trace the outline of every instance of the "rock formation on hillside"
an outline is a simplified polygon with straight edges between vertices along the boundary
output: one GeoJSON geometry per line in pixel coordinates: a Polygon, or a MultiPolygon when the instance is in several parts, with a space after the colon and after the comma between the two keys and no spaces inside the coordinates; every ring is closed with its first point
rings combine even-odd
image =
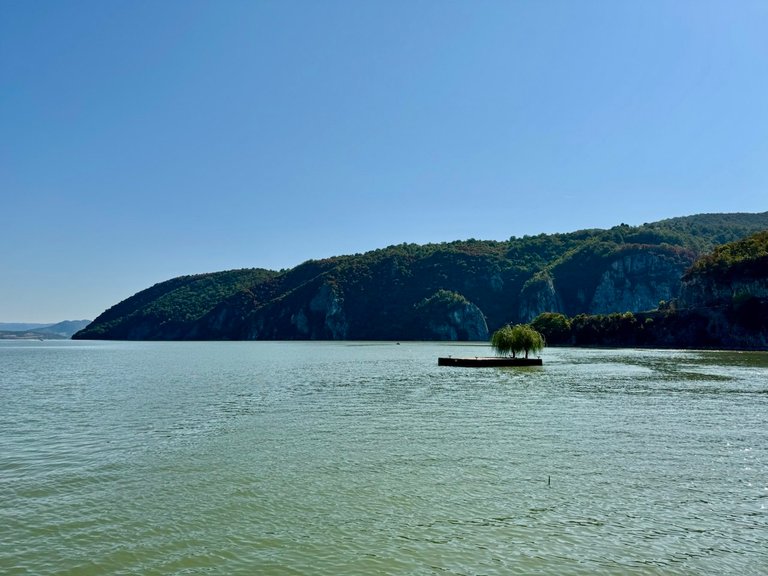
{"type": "Polygon", "coordinates": [[[588,306],[588,314],[605,314],[618,311],[630,311],[635,312],[655,309],[661,300],[671,300],[678,295],[681,284],[680,279],[686,268],[692,263],[692,259],[672,259],[655,251],[647,251],[620,255],[608,265],[600,276],[600,280],[588,306]]]}
{"type": "Polygon", "coordinates": [[[527,322],[544,312],[557,312],[572,316],[580,313],[595,314],[605,314],[615,312],[637,312],[655,309],[660,300],[670,300],[678,295],[681,284],[681,276],[694,260],[693,253],[669,247],[629,245],[586,263],[571,264],[568,260],[552,267],[550,271],[537,274],[524,286],[519,299],[520,304],[519,315],[520,319],[527,322]]]}
{"type": "Polygon", "coordinates": [[[725,308],[742,303],[752,299],[763,300],[768,300],[768,260],[765,264],[765,275],[761,276],[737,274],[727,278],[723,278],[708,274],[689,274],[684,277],[678,301],[678,307],[682,309],[709,308],[725,308]]]}
{"type": "Polygon", "coordinates": [[[555,288],[553,280],[551,275],[547,273],[538,274],[525,284],[520,294],[519,303],[519,319],[525,322],[529,322],[544,312],[555,312],[562,313],[565,309],[562,300],[555,288]]]}
{"type": "Polygon", "coordinates": [[[339,293],[338,289],[328,284],[323,284],[309,302],[292,315],[290,320],[292,325],[296,327],[298,337],[305,339],[342,340],[347,338],[349,328],[343,306],[343,299],[339,293]]]}
{"type": "Polygon", "coordinates": [[[431,297],[425,300],[416,307],[417,315],[416,325],[414,329],[419,338],[424,340],[473,341],[488,341],[489,333],[485,317],[480,309],[461,295],[453,292],[445,291],[439,291],[431,297]]]}
{"type": "Polygon", "coordinates": [[[726,347],[768,349],[768,230],[716,249],[713,253],[699,260],[683,278],[682,288],[676,306],[680,314],[697,315],[707,320],[706,332],[709,336],[726,347]]]}

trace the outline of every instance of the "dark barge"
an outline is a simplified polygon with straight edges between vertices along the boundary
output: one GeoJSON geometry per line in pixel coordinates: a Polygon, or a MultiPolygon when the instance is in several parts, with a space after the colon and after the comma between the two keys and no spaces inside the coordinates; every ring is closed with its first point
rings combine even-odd
{"type": "Polygon", "coordinates": [[[470,358],[466,357],[438,357],[438,366],[473,367],[509,367],[532,366],[543,366],[542,358],[522,358],[500,357],[474,357],[470,358]]]}

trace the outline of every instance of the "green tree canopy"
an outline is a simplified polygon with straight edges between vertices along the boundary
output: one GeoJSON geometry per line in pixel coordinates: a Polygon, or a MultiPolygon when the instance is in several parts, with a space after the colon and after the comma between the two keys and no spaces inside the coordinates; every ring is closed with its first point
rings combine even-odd
{"type": "Polygon", "coordinates": [[[519,353],[524,353],[527,359],[530,352],[536,353],[544,348],[545,344],[545,340],[541,333],[537,331],[529,325],[525,324],[518,324],[513,326],[507,325],[498,330],[492,335],[491,344],[498,355],[510,355],[514,358],[519,353]]]}
{"type": "Polygon", "coordinates": [[[548,343],[555,344],[563,344],[569,342],[571,337],[571,322],[569,318],[563,314],[554,312],[544,312],[535,318],[531,323],[531,327],[542,334],[548,343]]]}

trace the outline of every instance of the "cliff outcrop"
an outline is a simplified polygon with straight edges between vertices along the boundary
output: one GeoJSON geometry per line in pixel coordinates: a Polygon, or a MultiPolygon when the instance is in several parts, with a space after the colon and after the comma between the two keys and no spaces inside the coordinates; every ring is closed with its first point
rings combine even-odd
{"type": "Polygon", "coordinates": [[[661,300],[668,301],[678,296],[681,286],[681,276],[693,261],[693,255],[682,256],[676,252],[666,252],[659,249],[625,251],[612,260],[600,276],[599,282],[592,296],[588,309],[589,314],[606,314],[617,311],[627,311],[636,312],[655,309],[661,300]]]}
{"type": "Polygon", "coordinates": [[[681,314],[698,315],[707,320],[706,333],[726,347],[768,349],[768,230],[737,242],[727,244],[714,250],[711,254],[700,259],[683,278],[682,290],[675,306],[681,314]]]}
{"type": "Polygon", "coordinates": [[[535,276],[523,286],[520,294],[519,301],[520,302],[518,315],[519,319],[525,322],[529,322],[541,314],[547,312],[555,312],[560,313],[564,312],[564,306],[560,297],[556,289],[551,275],[547,273],[542,273],[535,276]]]}
{"type": "Polygon", "coordinates": [[[522,321],[529,321],[544,312],[556,312],[568,315],[587,314],[606,314],[614,312],[637,312],[655,309],[661,300],[670,300],[678,295],[681,285],[681,277],[694,260],[694,252],[677,247],[623,244],[619,246],[606,246],[590,247],[568,254],[552,265],[548,271],[536,275],[524,286],[519,298],[520,304],[519,314],[522,321]]]}
{"type": "Polygon", "coordinates": [[[536,320],[545,333],[556,328],[560,331],[558,342],[581,346],[632,346],[768,350],[768,232],[763,232],[737,242],[727,244],[699,259],[683,277],[679,296],[656,310],[634,314],[630,312],[595,315],[580,315],[570,319],[556,315],[542,316],[536,320]]]}
{"type": "MultiPolygon", "coordinates": [[[[736,277],[723,281],[712,277],[693,275],[683,280],[678,302],[678,308],[685,309],[707,307],[722,307],[737,306],[751,299],[768,300],[768,277],[761,278],[749,277],[736,277]]],[[[765,263],[766,269],[768,271],[768,262],[765,263]]]]}
{"type": "Polygon", "coordinates": [[[487,341],[490,336],[485,317],[480,309],[461,295],[454,292],[440,291],[416,306],[416,324],[415,328],[419,333],[419,339],[429,340],[466,341],[487,341]]]}
{"type": "Polygon", "coordinates": [[[343,306],[343,300],[337,287],[327,284],[323,284],[306,305],[300,307],[298,311],[291,315],[291,324],[296,327],[297,334],[299,338],[315,340],[319,339],[342,340],[347,338],[349,327],[343,306]]]}

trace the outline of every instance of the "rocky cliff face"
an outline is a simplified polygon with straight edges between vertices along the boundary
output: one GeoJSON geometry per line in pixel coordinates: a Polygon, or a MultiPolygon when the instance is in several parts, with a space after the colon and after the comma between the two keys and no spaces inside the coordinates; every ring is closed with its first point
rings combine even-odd
{"type": "Polygon", "coordinates": [[[555,312],[562,313],[564,310],[563,302],[556,290],[551,276],[547,274],[539,276],[525,285],[520,295],[519,316],[522,321],[529,322],[543,312],[555,312]]]}
{"type": "Polygon", "coordinates": [[[684,279],[678,300],[678,307],[685,308],[728,306],[750,298],[768,299],[768,277],[762,278],[738,277],[722,283],[711,276],[695,275],[684,279]]]}
{"type": "MultiPolygon", "coordinates": [[[[519,319],[528,322],[543,312],[558,312],[573,316],[581,313],[596,314],[631,311],[636,312],[655,309],[660,300],[670,300],[676,297],[680,291],[681,277],[692,261],[692,257],[682,256],[678,253],[637,249],[618,252],[607,257],[597,265],[590,263],[594,268],[592,278],[569,271],[569,275],[555,268],[552,274],[539,274],[525,285],[519,297],[519,319]]],[[[572,266],[577,270],[590,270],[585,266],[572,266]]]]}
{"type": "Polygon", "coordinates": [[[441,316],[429,320],[427,327],[432,339],[438,340],[457,341],[461,340],[480,341],[488,340],[489,333],[485,318],[481,310],[475,305],[471,303],[464,303],[453,307],[441,316]]]}
{"type": "Polygon", "coordinates": [[[458,293],[445,290],[440,290],[414,307],[414,335],[419,338],[429,340],[444,340],[453,341],[464,340],[479,341],[488,339],[489,333],[485,316],[479,307],[458,293]]]}
{"type": "Polygon", "coordinates": [[[307,304],[291,315],[291,324],[296,327],[297,336],[309,339],[323,339],[342,340],[347,338],[349,327],[343,305],[343,298],[336,287],[324,283],[307,304]]]}
{"type": "Polygon", "coordinates": [[[681,283],[681,277],[690,262],[682,262],[665,257],[665,255],[651,252],[639,252],[630,254],[621,255],[610,263],[603,273],[588,305],[587,312],[591,314],[606,314],[618,311],[628,311],[635,312],[655,309],[661,300],[670,300],[678,295],[681,283]]]}
{"type": "MultiPolygon", "coordinates": [[[[757,254],[726,265],[696,266],[684,276],[681,291],[674,307],[678,314],[686,318],[700,318],[701,332],[717,347],[755,349],[768,349],[768,256],[757,254]]],[[[754,237],[743,242],[724,246],[724,250],[732,249],[738,253],[739,246],[748,246],[750,241],[756,242],[754,237]]],[[[768,240],[764,232],[762,242],[768,240]]],[[[764,245],[761,254],[766,254],[764,245]]]]}

